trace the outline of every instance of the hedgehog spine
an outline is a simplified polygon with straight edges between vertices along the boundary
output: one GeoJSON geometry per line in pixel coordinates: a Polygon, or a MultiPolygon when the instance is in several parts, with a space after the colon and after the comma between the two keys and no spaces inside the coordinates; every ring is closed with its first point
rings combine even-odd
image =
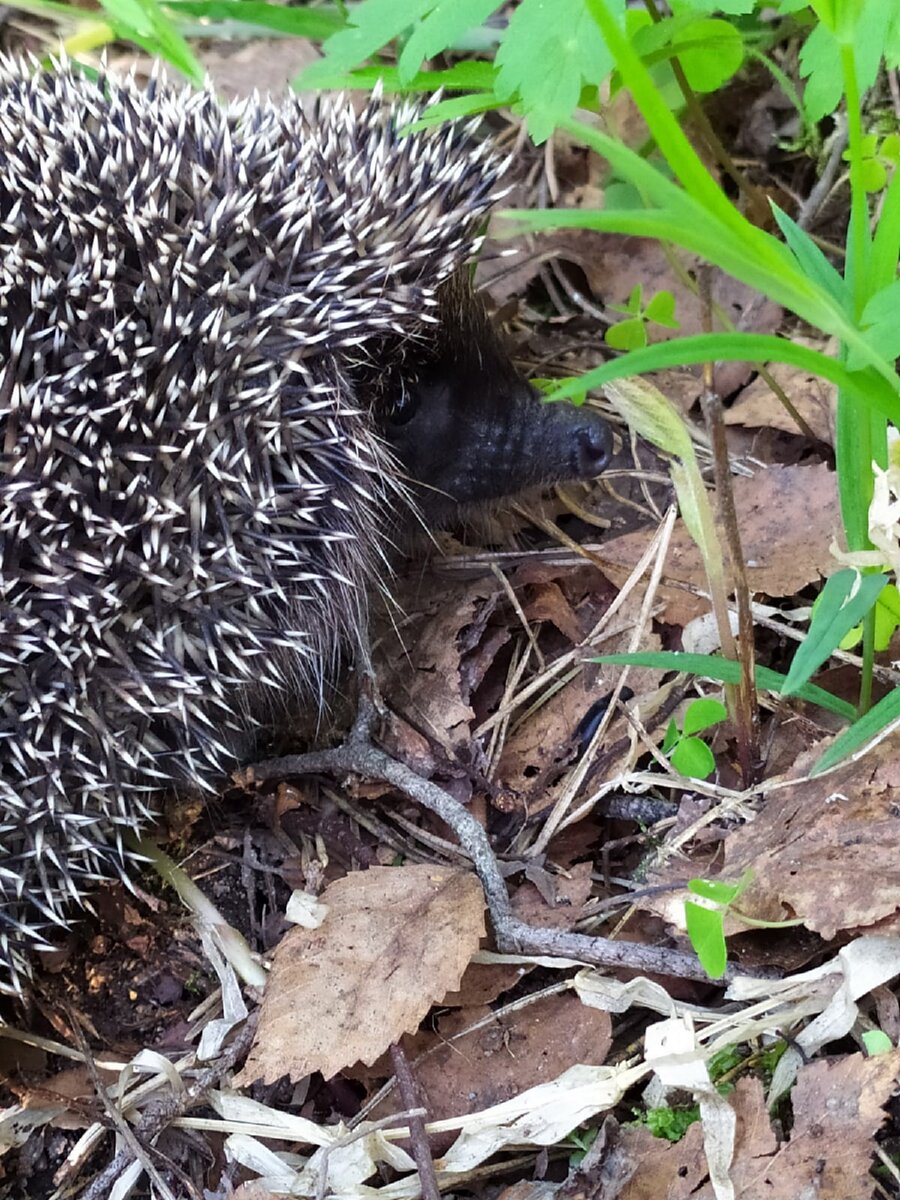
{"type": "Polygon", "coordinates": [[[388,513],[407,502],[390,454],[350,377],[350,364],[373,359],[384,341],[422,338],[437,321],[439,289],[476,248],[475,227],[496,197],[500,165],[458,125],[400,138],[416,108],[384,106],[376,96],[359,116],[338,102],[306,117],[297,98],[218,104],[209,91],[179,90],[160,78],[144,89],[132,78],[89,80],[64,63],[53,74],[7,58],[0,65],[0,412],[4,441],[0,472],[0,845],[0,988],[18,990],[31,946],[42,944],[94,881],[124,871],[122,832],[149,818],[157,790],[174,783],[210,788],[234,766],[252,731],[253,708],[306,696],[317,702],[336,658],[364,627],[366,584],[379,573],[388,513]]]}

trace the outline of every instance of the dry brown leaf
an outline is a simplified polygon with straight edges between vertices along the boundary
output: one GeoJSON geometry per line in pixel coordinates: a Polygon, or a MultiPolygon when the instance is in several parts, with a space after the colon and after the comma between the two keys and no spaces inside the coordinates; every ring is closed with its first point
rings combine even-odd
{"type": "Polygon", "coordinates": [[[524,963],[490,963],[472,962],[466,969],[458,989],[447,993],[441,1002],[446,1006],[452,1008],[469,1008],[488,1005],[518,984],[534,968],[524,963]]]}
{"type": "Polygon", "coordinates": [[[574,644],[579,644],[587,632],[573,608],[571,599],[555,579],[536,580],[530,587],[528,599],[523,605],[523,611],[530,622],[551,622],[566,639],[574,644]]]}
{"type": "MultiPolygon", "coordinates": [[[[612,600],[607,583],[594,568],[568,572],[557,566],[537,564],[516,573],[514,581],[523,599],[523,609],[529,618],[548,622],[578,650],[582,671],[561,688],[548,690],[547,699],[524,721],[515,724],[505,741],[496,774],[509,796],[526,808],[531,818],[553,806],[569,783],[569,766],[578,754],[573,738],[581,721],[595,703],[614,689],[623,668],[593,664],[589,661],[595,647],[583,643],[612,600]]],[[[615,637],[604,637],[595,649],[605,654],[624,652],[631,648],[633,622],[637,622],[645,591],[639,587],[628,597],[612,623],[623,631],[615,637]]],[[[659,672],[631,666],[628,670],[628,685],[639,698],[658,689],[659,672]]],[[[629,731],[625,718],[616,715],[608,729],[605,744],[610,746],[629,731]]],[[[641,642],[641,649],[657,649],[660,644],[658,635],[648,630],[641,642]]],[[[620,764],[611,762],[607,770],[614,775],[620,764]]]]}
{"type": "MultiPolygon", "coordinates": [[[[774,597],[793,595],[805,585],[833,572],[839,566],[828,550],[841,525],[834,474],[823,464],[763,468],[752,477],[734,479],[735,501],[750,589],[774,597]]],[[[680,519],[675,526],[663,573],[666,578],[706,591],[707,585],[699,552],[680,519]]],[[[639,559],[656,530],[636,532],[604,543],[595,552],[609,578],[620,586],[639,559]]],[[[661,587],[659,594],[666,603],[665,621],[681,625],[709,610],[709,603],[677,587],[661,587]]]]}
{"type": "MultiPolygon", "coordinates": [[[[840,931],[887,930],[886,922],[900,918],[900,822],[895,814],[900,793],[900,733],[873,748],[859,762],[850,762],[823,777],[803,778],[824,749],[821,743],[798,759],[794,768],[797,783],[771,792],[754,820],[723,835],[713,855],[701,850],[702,858],[670,860],[652,874],[652,883],[671,887],[703,873],[735,882],[748,870],[753,875],[748,890],[740,896],[740,912],[753,919],[776,921],[799,918],[807,929],[829,940],[840,931]]],[[[683,928],[683,892],[671,890],[640,905],[683,928]]],[[[799,931],[795,929],[783,943],[768,936],[768,946],[777,948],[773,962],[790,953],[799,931]]],[[[746,933],[747,926],[736,919],[726,920],[727,934],[746,933]]]]}
{"type": "MultiPolygon", "coordinates": [[[[572,930],[584,914],[583,910],[592,892],[594,862],[584,861],[574,865],[568,873],[568,877],[557,875],[547,876],[548,891],[545,896],[533,880],[524,882],[517,887],[512,897],[512,905],[515,915],[523,922],[545,928],[572,930]]],[[[528,864],[535,870],[537,864],[528,864]]]]}
{"type": "MultiPolygon", "coordinates": [[[[545,996],[456,1040],[450,1041],[457,1033],[491,1015],[487,1008],[455,1010],[440,1017],[436,1031],[427,1031],[415,1040],[415,1054],[432,1051],[414,1066],[416,1082],[431,1122],[477,1112],[517,1096],[529,1088],[555,1079],[577,1063],[603,1065],[611,1045],[611,1018],[609,1012],[587,1008],[572,994],[545,996]]],[[[401,1097],[395,1093],[372,1114],[379,1118],[402,1107],[401,1097]]]]}
{"type": "MultiPolygon", "coordinates": [[[[817,437],[831,445],[834,441],[834,413],[836,398],[836,388],[834,384],[790,364],[768,364],[767,371],[784,392],[817,437]]],[[[800,433],[795,420],[780,401],[763,376],[758,376],[741,393],[738,399],[725,413],[725,424],[756,428],[771,428],[794,434],[800,433]]],[[[792,342],[821,351],[826,348],[824,342],[794,337],[792,342]]]]}
{"type": "Polygon", "coordinates": [[[791,1094],[793,1118],[790,1141],[777,1152],[765,1176],[740,1193],[741,1200],[790,1200],[800,1196],[815,1196],[817,1200],[871,1200],[874,1184],[869,1174],[874,1148],[874,1137],[886,1117],[882,1107],[892,1094],[900,1067],[900,1051],[895,1051],[869,1059],[857,1054],[813,1063],[801,1070],[791,1094]]]}
{"type": "Polygon", "coordinates": [[[265,991],[256,1039],[236,1085],[245,1087],[254,1081],[273,1082],[286,1074],[295,1080],[317,1070],[327,1078],[359,1060],[370,1065],[388,1046],[416,1028],[432,1004],[456,987],[484,932],[484,896],[476,877],[467,871],[432,866],[414,865],[355,872],[330,885],[320,897],[330,911],[318,930],[294,929],[279,944],[265,991]]]}
{"type": "MultiPolygon", "coordinates": [[[[825,776],[799,781],[792,787],[772,793],[756,820],[725,836],[723,876],[738,879],[747,868],[754,873],[750,890],[741,897],[740,908],[749,916],[772,920],[797,915],[808,928],[830,940],[838,931],[869,926],[896,913],[900,904],[900,821],[896,816],[900,793],[900,735],[883,741],[863,758],[825,776]]],[[[811,763],[808,758],[800,768],[806,771],[811,763]]]]}
{"type": "Polygon", "coordinates": [[[485,634],[487,623],[504,596],[503,589],[493,577],[473,582],[435,580],[428,595],[420,584],[415,595],[399,594],[399,603],[410,612],[415,602],[419,609],[400,629],[400,640],[392,630],[384,635],[378,673],[383,694],[398,697],[403,714],[447,750],[470,740],[473,715],[471,695],[509,633],[505,628],[485,634]]]}
{"type": "MultiPolygon", "coordinates": [[[[817,1062],[802,1069],[791,1094],[793,1117],[789,1141],[777,1148],[759,1081],[742,1078],[729,1101],[738,1116],[735,1149],[730,1175],[739,1200],[793,1200],[800,1196],[815,1196],[817,1200],[869,1200],[874,1190],[869,1172],[873,1151],[873,1138],[886,1117],[882,1107],[891,1095],[900,1064],[900,1050],[873,1059],[851,1054],[836,1060],[817,1062]]],[[[617,1174],[628,1180],[616,1194],[617,1200],[689,1200],[713,1200],[713,1189],[706,1177],[702,1126],[697,1122],[676,1145],[653,1137],[645,1128],[620,1131],[612,1156],[617,1174]]],[[[602,1200],[603,1190],[593,1193],[593,1200],[602,1200]]],[[[608,1177],[611,1161],[603,1164],[608,1177]]],[[[590,1195],[590,1187],[580,1189],[590,1195]]]]}
{"type": "MultiPolygon", "coordinates": [[[[603,1179],[614,1177],[624,1180],[622,1188],[613,1193],[618,1200],[689,1200],[711,1200],[712,1194],[703,1144],[703,1126],[699,1122],[690,1126],[683,1138],[675,1144],[654,1136],[646,1127],[619,1130],[607,1158],[601,1165],[603,1179]]],[[[755,1079],[741,1079],[729,1100],[737,1115],[734,1158],[730,1172],[737,1196],[744,1200],[765,1194],[771,1200],[793,1200],[800,1192],[781,1192],[766,1184],[767,1190],[753,1191],[763,1174],[768,1178],[767,1165],[776,1151],[777,1143],[770,1124],[761,1085],[755,1079]]],[[[595,1193],[588,1187],[582,1189],[594,1200],[603,1200],[606,1194],[602,1187],[595,1193]]]]}

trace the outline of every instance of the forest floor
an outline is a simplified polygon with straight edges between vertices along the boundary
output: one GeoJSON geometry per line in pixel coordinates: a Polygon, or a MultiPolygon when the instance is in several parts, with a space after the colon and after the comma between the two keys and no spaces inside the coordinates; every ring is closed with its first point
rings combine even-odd
{"type": "MultiPolygon", "coordinates": [[[[627,431],[608,397],[597,400],[616,428],[616,458],[596,484],[561,488],[440,536],[437,549],[398,572],[395,610],[375,623],[375,669],[387,716],[378,739],[393,756],[449,792],[485,829],[516,920],[546,934],[546,951],[497,952],[480,884],[446,823],[386,783],[309,776],[226,793],[212,807],[172,800],[158,832],[168,851],[272,968],[266,991],[240,985],[208,928],[202,939],[173,894],[147,871],[134,892],[108,885],[65,947],[45,961],[30,1009],[9,1013],[0,1059],[10,1096],[0,1168],[0,1197],[104,1196],[131,1170],[137,1195],[149,1195],[146,1171],[160,1171],[176,1196],[259,1198],[279,1194],[396,1200],[418,1196],[418,1165],[445,1191],[513,1200],[739,1197],[743,1200],[900,1196],[897,1090],[900,1049],[870,1056],[861,1035],[876,1028],[900,1045],[900,740],[895,736],[827,775],[808,777],[842,720],[811,705],[760,693],[761,764],[748,781],[728,722],[702,732],[716,765],[706,780],[679,775],[662,743],[698,697],[722,697],[721,685],[698,677],[593,662],[597,655],[661,649],[714,651],[704,565],[674,506],[667,462],[627,431]],[[748,885],[725,922],[729,964],[724,980],[679,968],[693,957],[684,922],[688,882],[705,878],[748,885]],[[298,925],[284,917],[293,890],[307,894],[298,925]],[[430,1130],[396,1135],[419,1107],[430,1130]],[[605,956],[610,941],[626,947],[617,964],[605,956]]],[[[835,395],[830,385],[791,367],[770,370],[806,424],[801,429],[759,370],[731,363],[715,370],[711,386],[724,399],[735,503],[754,610],[758,662],[786,671],[823,578],[836,570],[840,517],[833,461],[835,395]]],[[[703,331],[709,306],[697,295],[698,262],[652,242],[569,229],[518,242],[487,241],[478,276],[516,344],[518,361],[536,378],[576,375],[604,359],[604,335],[633,291],[672,293],[680,334],[703,331]]],[[[794,211],[813,188],[815,164],[788,143],[790,112],[762,77],[749,77],[720,97],[709,117],[753,181],[794,211]]],[[[511,207],[593,205],[604,193],[605,163],[562,138],[538,153],[500,121],[496,135],[519,151],[511,207]]],[[[222,92],[279,91],[304,63],[304,46],[289,40],[210,48],[204,59],[222,92]]],[[[711,298],[740,329],[811,339],[779,310],[723,276],[711,278],[711,298]]],[[[702,465],[711,462],[699,400],[710,381],[685,368],[652,378],[689,422],[702,465]]],[[[851,648],[816,675],[816,684],[853,703],[861,664],[851,648]]],[[[824,238],[846,218],[846,190],[838,180],[808,225],[824,238]]],[[[878,657],[877,694],[898,683],[890,649],[878,657]]]]}

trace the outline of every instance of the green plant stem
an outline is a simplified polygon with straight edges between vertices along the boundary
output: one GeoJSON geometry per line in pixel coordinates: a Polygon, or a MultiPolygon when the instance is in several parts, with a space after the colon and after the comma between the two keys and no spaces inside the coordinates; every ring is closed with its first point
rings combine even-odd
{"type": "Polygon", "coordinates": [[[757,919],[746,915],[736,908],[729,906],[727,910],[727,914],[750,928],[765,929],[785,929],[804,925],[804,918],[785,919],[780,921],[757,919]]]}
{"type": "Polygon", "coordinates": [[[874,606],[865,616],[863,624],[863,662],[862,666],[858,709],[860,717],[865,715],[871,708],[873,680],[875,627],[876,612],[874,606]]]}
{"type": "MultiPolygon", "coordinates": [[[[759,232],[744,218],[727,198],[700,159],[657,89],[636,52],[622,32],[603,0],[586,0],[586,5],[615,59],[624,81],[628,85],[657,144],[687,192],[703,204],[707,210],[738,238],[749,231],[759,232]]],[[[760,253],[767,258],[765,250],[760,245],[760,253]]]]}
{"type": "MultiPolygon", "coordinates": [[[[850,398],[839,393],[837,427],[839,435],[836,448],[840,495],[849,548],[853,550],[871,548],[868,532],[868,511],[873,495],[872,459],[884,465],[886,457],[886,429],[884,417],[870,410],[860,412],[855,404],[850,411],[850,398]]],[[[859,321],[871,292],[869,273],[872,246],[869,224],[868,200],[863,173],[863,131],[860,95],[853,44],[841,44],[841,64],[845,91],[851,202],[845,274],[852,298],[854,318],[859,321]]],[[[863,623],[863,664],[860,681],[859,712],[863,716],[871,705],[874,658],[875,615],[873,608],[863,623]]]]}

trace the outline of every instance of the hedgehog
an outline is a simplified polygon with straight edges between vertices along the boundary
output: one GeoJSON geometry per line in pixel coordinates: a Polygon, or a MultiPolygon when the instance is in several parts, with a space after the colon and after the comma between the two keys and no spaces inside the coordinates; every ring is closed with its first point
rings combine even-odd
{"type": "Polygon", "coordinates": [[[0,61],[0,843],[0,991],[22,993],[35,950],[52,945],[96,882],[129,873],[124,833],[144,829],[170,788],[216,792],[251,750],[264,713],[325,705],[328,680],[364,645],[369,595],[385,585],[399,528],[539,482],[597,475],[609,456],[609,431],[598,415],[566,405],[547,406],[515,369],[471,285],[469,270],[488,210],[503,192],[505,163],[468,123],[406,131],[423,108],[373,97],[360,112],[342,97],[309,104],[294,96],[220,103],[211,90],[183,89],[156,73],[149,82],[5,58],[0,61]]]}

